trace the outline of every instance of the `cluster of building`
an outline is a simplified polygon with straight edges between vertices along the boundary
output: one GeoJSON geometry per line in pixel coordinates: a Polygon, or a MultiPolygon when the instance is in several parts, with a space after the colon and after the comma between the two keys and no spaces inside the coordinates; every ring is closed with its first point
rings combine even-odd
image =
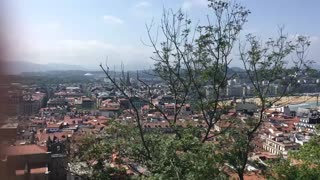
{"type": "Polygon", "coordinates": [[[316,126],[320,123],[320,119],[318,115],[320,111],[319,109],[308,109],[298,108],[297,111],[290,111],[289,106],[283,107],[272,107],[265,111],[265,119],[258,132],[258,137],[255,142],[256,147],[256,155],[260,156],[264,159],[281,157],[287,159],[289,151],[294,151],[299,150],[299,148],[309,141],[313,136],[317,135],[316,126]]]}
{"type": "MultiPolygon", "coordinates": [[[[234,79],[228,80],[228,83],[224,91],[224,92],[223,96],[227,98],[234,97],[239,97],[237,98],[246,97],[251,97],[255,96],[255,92],[253,86],[248,79],[249,78],[238,78],[234,79]]],[[[299,75],[300,78],[297,79],[297,84],[294,89],[293,89],[289,87],[284,87],[293,92],[294,93],[317,93],[320,86],[320,79],[307,77],[304,75],[299,75]]],[[[281,82],[274,82],[269,85],[268,97],[269,96],[276,96],[283,92],[283,88],[284,88],[281,84],[281,82]]],[[[212,87],[208,86],[206,89],[208,94],[212,88],[212,87]]],[[[267,81],[262,81],[262,85],[270,84],[267,81]]]]}
{"type": "MultiPolygon", "coordinates": [[[[143,125],[146,131],[153,129],[167,128],[168,133],[170,130],[169,125],[164,123],[163,117],[141,98],[135,97],[126,98],[117,91],[109,87],[99,86],[94,86],[90,87],[89,93],[80,85],[69,84],[53,86],[45,88],[34,85],[12,84],[8,86],[8,104],[12,110],[12,114],[0,124],[0,135],[1,149],[0,154],[1,160],[1,175],[6,179],[80,179],[88,175],[89,171],[74,171],[80,164],[73,164],[67,159],[71,154],[79,151],[77,143],[88,136],[93,134],[100,137],[107,136],[104,130],[110,119],[115,119],[119,121],[134,121],[134,117],[131,112],[133,104],[139,111],[143,120],[143,125]]],[[[186,104],[181,108],[175,105],[172,96],[168,95],[163,95],[160,88],[156,88],[159,94],[157,98],[157,106],[171,118],[178,107],[181,112],[181,118],[186,118],[191,117],[191,112],[190,105],[186,104]]],[[[133,175],[138,165],[121,165],[111,162],[115,166],[124,166],[127,170],[126,175],[133,175]]]]}
{"type": "Polygon", "coordinates": [[[46,101],[47,95],[44,89],[42,89],[35,87],[30,87],[21,85],[21,84],[14,83],[7,87],[8,89],[8,103],[10,114],[15,115],[30,115],[36,113],[40,108],[45,106],[46,105],[46,101]]]}
{"type": "MultiPolygon", "coordinates": [[[[167,133],[174,132],[168,121],[176,120],[177,126],[184,127],[188,125],[205,129],[207,125],[204,121],[203,113],[194,110],[189,102],[182,103],[177,101],[173,95],[169,94],[166,86],[161,83],[152,84],[148,87],[131,81],[128,74],[126,82],[128,87],[125,91],[130,96],[125,96],[107,83],[101,84],[84,85],[68,84],[48,87],[28,86],[17,84],[11,84],[8,88],[9,96],[8,105],[14,115],[0,125],[0,135],[1,149],[0,153],[1,161],[0,165],[1,173],[5,179],[80,179],[86,175],[90,174],[90,167],[84,163],[73,164],[68,161],[69,155],[79,151],[77,144],[82,139],[92,134],[99,138],[108,136],[104,130],[110,120],[116,120],[122,122],[134,122],[135,118],[133,108],[137,110],[141,119],[142,127],[145,132],[160,131],[167,133]],[[151,91],[152,97],[152,103],[146,100],[151,91]]],[[[315,128],[320,122],[320,111],[315,109],[300,109],[293,111],[287,106],[272,107],[263,112],[263,121],[257,132],[253,142],[255,147],[254,153],[250,155],[250,159],[254,159],[266,164],[265,160],[281,157],[287,158],[288,152],[297,150],[306,143],[316,134],[315,128]]],[[[214,125],[211,133],[222,131],[234,125],[227,119],[234,119],[244,123],[252,117],[257,117],[260,110],[256,104],[243,100],[242,102],[232,101],[232,108],[221,116],[221,120],[214,125]]],[[[251,87],[242,85],[236,81],[229,81],[225,95],[229,97],[240,97],[254,95],[251,87]]],[[[117,163],[117,153],[111,157],[113,166],[124,166],[127,175],[135,174],[136,165],[123,165],[117,163]]],[[[248,164],[247,172],[251,173],[260,170],[248,164]]],[[[211,90],[209,85],[206,89],[206,95],[210,95],[211,90]]],[[[277,89],[275,85],[271,93],[277,94],[277,89]]]]}
{"type": "Polygon", "coordinates": [[[94,111],[95,107],[95,98],[86,96],[82,87],[76,86],[59,85],[54,88],[45,88],[34,85],[25,85],[15,83],[7,85],[8,95],[7,100],[10,114],[0,122],[0,135],[1,149],[0,153],[1,161],[1,176],[5,179],[71,179],[75,177],[68,170],[68,156],[71,150],[70,146],[74,140],[74,137],[81,139],[86,137],[86,134],[101,132],[108,120],[104,117],[99,115],[99,111],[94,111]]]}

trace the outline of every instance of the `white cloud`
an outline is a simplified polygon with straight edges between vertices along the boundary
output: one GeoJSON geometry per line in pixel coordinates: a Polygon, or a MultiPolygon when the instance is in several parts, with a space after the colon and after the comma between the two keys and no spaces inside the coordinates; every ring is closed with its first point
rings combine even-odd
{"type": "Polygon", "coordinates": [[[151,3],[146,1],[142,1],[138,2],[138,3],[134,5],[134,9],[139,9],[144,8],[151,7],[151,3]]]}
{"type": "Polygon", "coordinates": [[[115,16],[109,15],[104,15],[103,18],[105,22],[113,24],[122,24],[125,22],[120,18],[115,16]]]}
{"type": "MultiPolygon", "coordinates": [[[[149,1],[140,1],[136,3],[131,7],[131,11],[134,16],[136,16],[136,18],[147,20],[145,19],[151,19],[154,15],[154,12],[152,8],[151,9],[152,5],[149,1]]],[[[146,21],[150,21],[148,20],[146,21]]]]}
{"type": "Polygon", "coordinates": [[[195,7],[206,7],[208,3],[208,1],[206,0],[185,0],[182,5],[182,9],[185,10],[189,10],[195,7]]]}

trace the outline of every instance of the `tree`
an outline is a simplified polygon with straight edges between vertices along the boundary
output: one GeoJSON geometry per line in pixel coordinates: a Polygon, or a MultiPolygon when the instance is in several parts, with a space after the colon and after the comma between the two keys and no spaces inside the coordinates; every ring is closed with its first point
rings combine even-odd
{"type": "Polygon", "coordinates": [[[293,179],[304,180],[308,179],[313,180],[319,179],[320,173],[320,146],[319,142],[320,138],[319,136],[314,136],[308,143],[303,145],[298,151],[294,152],[290,152],[288,159],[284,160],[280,160],[271,167],[269,173],[270,179],[279,179],[286,180],[293,179]]]}
{"type": "Polygon", "coordinates": [[[113,85],[129,102],[131,107],[128,111],[135,118],[126,124],[114,123],[108,131],[112,138],[107,138],[107,146],[105,141],[93,142],[94,146],[83,146],[85,154],[78,154],[85,160],[98,160],[97,174],[104,174],[107,170],[100,173],[99,169],[105,169],[105,163],[114,152],[118,152],[120,156],[128,158],[132,163],[136,163],[146,168],[149,173],[138,172],[145,179],[210,179],[214,178],[221,179],[226,178],[226,174],[222,170],[226,163],[234,168],[240,179],[243,179],[249,156],[253,149],[252,142],[256,136],[257,131],[263,122],[263,114],[267,107],[273,104],[292,90],[296,83],[296,72],[307,69],[308,63],[305,59],[305,50],[311,44],[306,37],[299,36],[295,42],[290,41],[280,28],[279,38],[262,43],[253,35],[246,36],[247,47],[240,45],[240,57],[245,68],[246,75],[254,88],[256,95],[260,101],[258,117],[250,117],[246,120],[221,118],[232,108],[223,98],[227,87],[227,82],[237,74],[230,74],[229,66],[232,61],[232,54],[235,42],[239,39],[239,35],[250,11],[239,4],[224,1],[208,0],[208,7],[212,12],[212,16],[207,15],[208,23],[203,25],[193,25],[190,19],[180,10],[176,12],[164,10],[160,25],[154,38],[152,34],[153,24],[146,26],[149,40],[154,53],[151,59],[155,62],[153,75],[161,80],[173,98],[174,106],[173,116],[171,117],[163,110],[159,104],[154,103],[153,87],[142,79],[137,72],[137,79],[146,91],[143,93],[127,85],[123,66],[118,79],[111,75],[108,64],[100,66],[113,85]],[[164,120],[169,124],[169,128],[173,130],[174,134],[166,134],[160,131],[153,131],[147,132],[144,127],[145,121],[139,107],[135,104],[134,99],[139,99],[148,105],[153,110],[159,112],[164,120]],[[194,127],[189,126],[182,128],[177,125],[182,107],[192,102],[201,114],[201,119],[205,125],[201,127],[201,121],[194,127]],[[280,84],[281,88],[277,97],[271,100],[268,98],[273,84],[280,84]],[[231,124],[225,131],[217,132],[213,130],[214,125],[221,122],[227,122],[231,124]],[[298,59],[290,64],[294,67],[289,68],[286,57],[295,51],[298,59]],[[208,87],[212,89],[209,94],[205,94],[204,89],[208,87]],[[217,140],[215,143],[209,141],[213,136],[217,140]]]}
{"type": "MultiPolygon", "coordinates": [[[[146,87],[148,93],[142,95],[138,92],[133,92],[125,85],[124,70],[121,74],[118,83],[110,74],[108,66],[101,66],[107,77],[114,85],[130,102],[140,136],[143,150],[139,150],[145,153],[144,163],[151,171],[154,167],[150,165],[149,161],[155,161],[159,155],[152,153],[153,144],[154,138],[143,132],[141,115],[138,108],[134,104],[131,99],[133,97],[138,97],[148,104],[152,108],[161,113],[162,117],[167,121],[177,137],[171,140],[179,142],[183,140],[183,132],[176,124],[182,107],[188,102],[195,101],[206,125],[205,130],[200,132],[201,135],[200,140],[204,143],[213,136],[212,131],[214,124],[218,122],[223,113],[227,112],[226,105],[221,97],[226,88],[226,82],[230,77],[228,74],[228,66],[232,60],[230,56],[234,45],[245,22],[247,17],[250,12],[242,6],[236,3],[233,4],[222,1],[216,1],[210,0],[208,7],[212,12],[214,23],[210,16],[207,17],[208,21],[206,25],[197,25],[193,30],[191,27],[191,21],[180,9],[176,14],[172,11],[164,11],[160,26],[161,36],[165,39],[158,44],[158,35],[154,39],[151,32],[153,25],[146,26],[151,47],[154,49],[154,55],[151,59],[155,61],[154,68],[154,73],[158,77],[167,85],[169,94],[172,94],[174,101],[174,113],[173,118],[169,118],[167,114],[157,105],[153,103],[152,87],[137,76],[137,80],[146,87]],[[212,94],[208,96],[204,95],[203,90],[207,86],[211,86],[213,90],[212,94]]],[[[180,172],[181,167],[174,170],[177,176],[186,174],[180,172]]],[[[214,153],[203,150],[203,152],[207,152],[206,156],[209,157],[214,153]]],[[[188,163],[188,159],[184,159],[183,164],[188,163]]],[[[158,147],[167,146],[160,143],[158,147]]],[[[179,149],[172,149],[173,153],[179,149]]],[[[201,145],[199,148],[208,146],[201,145]]],[[[172,147],[179,148],[174,146],[169,146],[172,147]]],[[[153,165],[157,163],[150,163],[153,165]]]]}
{"type": "Polygon", "coordinates": [[[228,148],[230,151],[227,155],[228,162],[235,168],[240,179],[243,179],[244,174],[248,159],[249,156],[253,149],[253,145],[252,142],[256,136],[257,131],[263,122],[264,118],[264,113],[266,109],[274,104],[284,96],[288,95],[293,90],[297,83],[297,77],[295,73],[303,70],[306,71],[310,63],[303,54],[310,43],[308,39],[300,35],[293,43],[283,32],[283,28],[280,28],[278,38],[274,39],[270,39],[264,43],[258,40],[257,37],[250,34],[246,36],[246,42],[248,43],[248,47],[240,46],[240,56],[249,79],[254,88],[256,96],[260,101],[260,107],[258,115],[258,118],[249,118],[245,123],[246,125],[242,128],[235,128],[231,130],[232,134],[236,134],[232,138],[234,141],[232,149],[228,148]],[[276,98],[270,99],[269,97],[271,86],[275,84],[280,84],[281,88],[276,95],[276,98]],[[289,62],[286,58],[295,51],[298,57],[289,62]],[[289,71],[289,65],[293,66],[294,71],[289,71]]]}
{"type": "Polygon", "coordinates": [[[203,115],[204,120],[208,126],[203,140],[204,143],[208,138],[211,130],[215,123],[219,121],[221,116],[227,109],[222,97],[225,92],[227,81],[232,78],[235,74],[228,76],[229,65],[232,61],[231,55],[235,42],[238,38],[244,24],[247,20],[247,16],[251,13],[246,8],[237,3],[232,3],[224,1],[219,1],[209,0],[208,7],[213,11],[214,19],[214,23],[208,15],[208,25],[202,26],[199,27],[199,37],[195,46],[194,58],[192,61],[192,70],[189,71],[194,73],[192,80],[193,86],[196,92],[195,98],[199,100],[199,106],[203,115]],[[213,89],[211,96],[204,96],[201,90],[207,85],[211,86],[213,89]]]}

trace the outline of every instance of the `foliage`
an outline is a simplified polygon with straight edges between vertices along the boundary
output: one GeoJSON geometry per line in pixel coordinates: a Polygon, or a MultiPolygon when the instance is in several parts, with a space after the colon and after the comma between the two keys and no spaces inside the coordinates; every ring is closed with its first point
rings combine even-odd
{"type": "Polygon", "coordinates": [[[258,115],[258,120],[255,122],[251,122],[248,129],[244,133],[245,137],[240,136],[239,142],[242,142],[241,146],[243,148],[236,149],[235,155],[237,154],[232,161],[237,170],[240,179],[243,179],[243,176],[250,152],[251,152],[252,140],[254,139],[256,131],[258,130],[264,119],[264,112],[266,108],[271,106],[285,96],[296,87],[298,77],[295,72],[306,71],[311,63],[305,59],[304,51],[311,45],[307,37],[299,36],[295,41],[291,41],[288,36],[283,33],[283,28],[280,28],[278,37],[274,39],[270,38],[268,41],[264,42],[260,40],[255,36],[249,33],[246,37],[246,41],[249,45],[240,47],[240,57],[242,61],[248,77],[258,98],[260,101],[260,107],[258,115]],[[279,86],[279,91],[274,99],[268,99],[270,92],[271,86],[277,83],[279,86]],[[293,53],[297,53],[296,60],[288,61],[286,58],[293,53]],[[295,70],[291,72],[288,67],[290,63],[294,66],[290,68],[295,70]],[[239,152],[238,153],[239,149],[243,151],[239,152]]]}
{"type": "Polygon", "coordinates": [[[106,161],[110,163],[112,154],[118,152],[120,158],[129,157],[130,160],[127,162],[119,160],[121,164],[126,164],[129,162],[138,162],[140,166],[147,168],[150,173],[145,174],[144,179],[215,179],[213,178],[220,179],[226,178],[225,174],[219,171],[219,168],[223,162],[222,156],[215,153],[217,151],[216,146],[210,143],[202,143],[200,140],[200,131],[198,128],[190,127],[179,130],[180,138],[172,134],[163,134],[160,132],[149,133],[145,135],[147,144],[151,151],[151,160],[146,158],[146,152],[141,144],[137,130],[129,125],[121,124],[115,121],[114,120],[106,131],[106,133],[112,135],[103,140],[99,140],[89,137],[85,139],[80,147],[80,153],[76,154],[76,161],[87,161],[89,165],[94,160],[98,161],[95,165],[91,166],[93,169],[92,179],[96,179],[110,177],[110,172],[121,172],[121,169],[113,168],[107,165],[106,161]]]}
{"type": "Polygon", "coordinates": [[[125,125],[117,123],[107,130],[112,137],[106,140],[113,152],[118,152],[120,157],[126,157],[131,161],[144,167],[150,172],[143,175],[145,179],[222,179],[227,176],[220,170],[227,164],[234,168],[240,179],[243,179],[249,156],[253,149],[252,141],[256,137],[256,133],[263,121],[263,113],[267,107],[272,105],[296,86],[297,72],[308,70],[309,61],[305,60],[305,52],[310,44],[308,38],[300,35],[295,41],[291,41],[287,35],[280,29],[279,37],[262,42],[255,35],[246,35],[247,46],[240,45],[240,57],[245,68],[245,72],[257,96],[261,101],[257,119],[253,117],[245,120],[236,119],[227,131],[219,132],[213,132],[214,124],[228,122],[228,120],[222,119],[222,115],[228,112],[229,106],[222,100],[226,90],[228,81],[238,74],[230,74],[229,66],[233,59],[231,55],[234,50],[234,44],[238,40],[243,26],[246,22],[250,11],[238,3],[219,0],[208,0],[208,7],[211,12],[207,17],[207,24],[193,25],[189,17],[180,10],[176,12],[165,10],[156,33],[156,38],[152,36],[152,24],[146,28],[150,42],[149,46],[153,49],[154,72],[156,77],[161,79],[168,91],[173,97],[175,106],[172,118],[154,103],[154,96],[152,87],[140,78],[137,72],[137,79],[146,93],[132,91],[131,87],[125,86],[124,69],[121,77],[118,81],[112,77],[108,65],[104,66],[100,65],[107,77],[130,103],[134,121],[125,125]],[[167,122],[174,133],[170,134],[165,134],[160,131],[154,131],[146,132],[143,127],[144,120],[139,110],[132,101],[133,97],[138,98],[150,106],[153,110],[158,111],[167,122]],[[206,125],[204,129],[188,127],[184,129],[180,128],[176,124],[182,107],[187,103],[192,103],[201,115],[206,125]],[[278,96],[272,102],[268,100],[271,86],[277,83],[281,85],[278,96]],[[294,66],[289,70],[287,59],[292,53],[296,53],[296,58],[290,63],[294,66]],[[214,142],[207,141],[213,137],[220,140],[214,142]],[[209,89],[210,93],[206,94],[204,89],[209,89]]]}
{"type": "MultiPolygon", "coordinates": [[[[214,177],[220,178],[224,176],[219,170],[219,166],[221,166],[222,161],[222,157],[215,153],[216,149],[215,145],[201,143],[198,138],[190,132],[194,130],[190,128],[181,131],[181,139],[173,136],[166,136],[166,138],[163,138],[154,145],[157,147],[153,153],[153,162],[148,165],[152,174],[151,179],[214,179],[214,177]]],[[[150,140],[156,138],[151,135],[150,140]]]]}
{"type": "Polygon", "coordinates": [[[308,143],[303,145],[298,151],[294,151],[289,153],[289,158],[285,160],[280,160],[271,167],[269,173],[270,179],[277,179],[288,180],[292,179],[303,180],[315,180],[319,179],[320,175],[320,139],[319,135],[311,139],[308,143]]]}

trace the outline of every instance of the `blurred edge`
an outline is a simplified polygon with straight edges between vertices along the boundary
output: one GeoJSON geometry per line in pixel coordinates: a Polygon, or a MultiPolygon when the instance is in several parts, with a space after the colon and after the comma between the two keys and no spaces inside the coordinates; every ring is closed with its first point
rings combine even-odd
{"type": "MultiPolygon", "coordinates": [[[[8,118],[8,115],[14,112],[9,112],[10,107],[9,109],[8,105],[9,103],[8,93],[8,89],[10,81],[9,76],[6,76],[5,72],[7,68],[7,67],[4,66],[8,63],[4,63],[8,61],[9,61],[11,56],[7,33],[8,33],[8,26],[10,22],[9,16],[8,13],[8,1],[6,0],[1,0],[0,3],[0,58],[0,128],[4,122],[5,123],[8,118]]],[[[6,175],[5,171],[7,170],[3,161],[5,157],[3,156],[4,146],[2,142],[4,137],[3,134],[0,134],[0,159],[1,157],[0,166],[0,178],[5,180],[9,177],[4,176],[6,175]]]]}
{"type": "Polygon", "coordinates": [[[5,119],[4,119],[8,114],[8,109],[7,105],[8,101],[7,90],[7,86],[10,81],[6,75],[5,72],[7,68],[7,67],[4,66],[8,63],[4,63],[10,60],[10,55],[8,43],[8,39],[6,35],[8,33],[7,31],[7,27],[9,20],[5,18],[9,17],[8,16],[7,11],[7,1],[5,0],[4,1],[0,1],[0,48],[0,86],[1,84],[0,91],[0,123],[4,123],[5,119]]]}

